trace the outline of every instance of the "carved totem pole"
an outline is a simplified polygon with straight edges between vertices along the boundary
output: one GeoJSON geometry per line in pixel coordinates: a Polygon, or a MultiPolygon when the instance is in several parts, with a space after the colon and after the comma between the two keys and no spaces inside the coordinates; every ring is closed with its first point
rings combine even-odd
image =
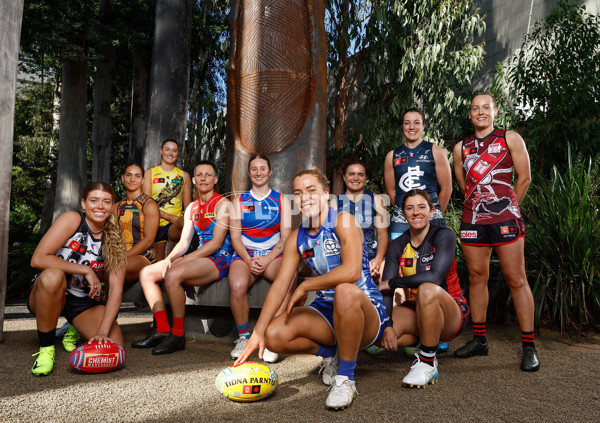
{"type": "Polygon", "coordinates": [[[231,191],[244,191],[250,188],[247,172],[247,164],[250,156],[259,153],[267,155],[271,160],[273,171],[270,181],[271,187],[283,193],[291,193],[291,179],[297,172],[306,168],[317,167],[325,171],[326,109],[326,50],[323,0],[231,0],[231,39],[230,68],[228,72],[228,101],[227,116],[228,122],[227,157],[227,189],[231,191]]]}

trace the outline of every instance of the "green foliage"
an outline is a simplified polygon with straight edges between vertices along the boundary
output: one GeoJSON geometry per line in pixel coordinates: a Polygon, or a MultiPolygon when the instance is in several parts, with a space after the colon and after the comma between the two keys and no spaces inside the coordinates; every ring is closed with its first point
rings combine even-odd
{"type": "Polygon", "coordinates": [[[554,165],[551,179],[537,178],[537,184],[531,188],[523,208],[528,221],[528,235],[526,245],[527,268],[529,278],[534,284],[533,291],[536,304],[536,317],[539,321],[541,315],[548,314],[551,323],[565,333],[576,331],[579,337],[583,329],[593,327],[600,317],[600,214],[599,206],[600,194],[600,168],[597,161],[592,165],[592,159],[573,161],[569,150],[566,170],[561,172],[554,165]]]}
{"type": "MultiPolygon", "coordinates": [[[[482,34],[485,24],[470,1],[439,0],[435,1],[350,1],[347,15],[343,15],[345,0],[329,0],[326,5],[331,26],[328,30],[328,61],[338,90],[340,86],[342,63],[346,59],[363,74],[355,79],[353,111],[363,124],[353,124],[346,134],[348,145],[340,152],[343,158],[360,150],[360,154],[379,166],[373,169],[374,174],[381,175],[383,170],[383,157],[388,151],[401,143],[402,135],[400,122],[403,111],[411,107],[420,106],[425,110],[430,124],[424,138],[441,143],[442,139],[461,136],[461,120],[457,116],[466,116],[470,98],[469,86],[474,72],[480,68],[484,52],[482,43],[475,43],[474,39],[482,34]],[[363,134],[364,141],[358,146],[359,134],[363,134]],[[343,52],[344,47],[348,52],[347,58],[343,52]]],[[[334,123],[339,122],[339,115],[335,115],[334,123]]],[[[340,155],[339,148],[335,153],[340,155]]]]}
{"type": "Polygon", "coordinates": [[[545,21],[537,23],[533,32],[525,38],[520,50],[508,60],[503,72],[496,80],[496,89],[510,94],[516,117],[522,121],[521,135],[528,141],[528,146],[532,159],[533,167],[547,174],[555,164],[561,170],[566,168],[567,142],[572,146],[574,154],[593,155],[600,147],[600,47],[600,17],[588,13],[584,6],[572,0],[561,0],[545,21]]]}
{"type": "Polygon", "coordinates": [[[9,249],[8,258],[7,281],[7,298],[13,298],[17,297],[21,298],[25,297],[30,281],[38,271],[30,267],[30,260],[40,238],[35,235],[27,242],[19,242],[12,245],[9,249]]]}

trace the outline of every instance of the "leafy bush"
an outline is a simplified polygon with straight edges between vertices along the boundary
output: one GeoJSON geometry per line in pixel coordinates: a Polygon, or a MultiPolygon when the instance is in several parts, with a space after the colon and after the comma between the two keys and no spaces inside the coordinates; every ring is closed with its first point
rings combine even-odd
{"type": "Polygon", "coordinates": [[[531,188],[523,208],[528,219],[528,235],[526,245],[526,253],[528,276],[529,280],[534,282],[533,290],[536,306],[536,319],[539,323],[540,316],[547,314],[552,325],[560,328],[562,333],[572,333],[575,329],[579,338],[584,328],[595,328],[595,322],[600,316],[600,225],[598,165],[592,166],[592,160],[573,162],[569,149],[566,172],[560,173],[555,165],[550,181],[539,177],[537,184],[531,188]]]}

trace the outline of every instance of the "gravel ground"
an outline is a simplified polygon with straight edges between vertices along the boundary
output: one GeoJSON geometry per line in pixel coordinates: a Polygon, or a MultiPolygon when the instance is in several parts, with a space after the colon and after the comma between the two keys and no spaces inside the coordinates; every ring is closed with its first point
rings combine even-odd
{"type": "MultiPolygon", "coordinates": [[[[263,422],[372,421],[533,422],[600,422],[600,387],[597,364],[600,359],[600,337],[587,337],[583,343],[576,344],[546,329],[536,340],[542,367],[537,373],[520,372],[520,343],[518,326],[489,326],[490,356],[467,359],[455,359],[451,353],[470,338],[470,328],[451,344],[450,352],[439,355],[440,376],[437,383],[420,390],[401,387],[401,379],[409,370],[412,360],[399,352],[375,358],[360,352],[356,374],[358,396],[350,407],[343,411],[330,411],[325,408],[326,389],[317,375],[320,359],[313,356],[287,356],[273,365],[281,383],[271,398],[254,403],[237,403],[220,398],[213,382],[219,371],[231,364],[229,344],[189,340],[185,350],[168,356],[152,356],[149,350],[127,348],[127,365],[117,372],[97,375],[78,374],[68,366],[68,355],[57,340],[57,359],[53,375],[35,378],[28,372],[34,360],[30,355],[38,351],[34,320],[20,309],[7,305],[3,341],[0,345],[0,422],[60,422],[75,421],[98,422],[214,422],[263,422]]],[[[120,313],[119,319],[127,344],[146,335],[151,318],[149,314],[130,311],[120,313]]]]}

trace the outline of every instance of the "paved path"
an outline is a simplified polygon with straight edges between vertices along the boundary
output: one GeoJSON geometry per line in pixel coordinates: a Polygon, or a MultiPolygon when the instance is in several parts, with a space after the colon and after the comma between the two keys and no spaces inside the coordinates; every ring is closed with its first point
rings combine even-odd
{"type": "MultiPolygon", "coordinates": [[[[551,331],[543,331],[537,342],[542,369],[531,374],[520,371],[520,343],[518,327],[512,326],[493,326],[488,329],[491,355],[463,360],[455,358],[449,353],[439,354],[440,376],[438,383],[419,390],[403,388],[400,382],[413,361],[401,353],[375,358],[360,352],[356,378],[359,395],[349,409],[336,412],[326,410],[324,404],[327,392],[317,375],[320,359],[312,356],[288,356],[273,366],[280,378],[280,385],[272,397],[262,402],[242,404],[220,399],[213,382],[219,371],[232,363],[228,356],[231,346],[226,344],[190,341],[184,351],[167,356],[152,356],[149,350],[127,349],[127,366],[119,371],[101,375],[82,375],[73,371],[67,363],[68,355],[57,340],[57,362],[52,376],[35,378],[29,372],[37,346],[35,322],[18,308],[7,306],[4,332],[5,340],[0,346],[0,422],[64,422],[71,421],[100,422],[314,422],[327,421],[386,422],[421,421],[464,422],[600,422],[600,377],[597,372],[600,359],[600,336],[593,337],[580,344],[574,344],[551,331]]],[[[148,314],[125,310],[119,317],[127,344],[145,335],[151,319],[148,314]]],[[[471,337],[469,329],[451,344],[451,351],[471,337]]]]}

